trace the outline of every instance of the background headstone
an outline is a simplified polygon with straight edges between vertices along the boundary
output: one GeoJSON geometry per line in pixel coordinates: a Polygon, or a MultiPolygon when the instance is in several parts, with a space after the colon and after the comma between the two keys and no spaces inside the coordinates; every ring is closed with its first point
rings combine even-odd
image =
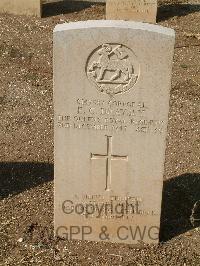
{"type": "Polygon", "coordinates": [[[141,240],[147,243],[154,243],[158,242],[160,219],[165,151],[169,105],[172,61],[175,37],[173,30],[159,26],[134,22],[112,21],[90,21],[57,25],[54,32],[54,83],[55,131],[55,234],[70,239],[93,240],[97,241],[106,240],[114,242],[131,243],[137,243],[141,240]]]}
{"type": "Polygon", "coordinates": [[[68,3],[73,2],[85,2],[100,3],[104,3],[107,1],[105,0],[42,0],[42,3],[45,3],[43,4],[47,3],[62,2],[70,2],[68,3]]]}
{"type": "Polygon", "coordinates": [[[41,1],[43,0],[0,0],[0,11],[1,13],[5,13],[19,15],[28,15],[41,16],[41,1]]]}
{"type": "Polygon", "coordinates": [[[106,18],[109,20],[128,20],[139,21],[143,22],[156,23],[157,7],[157,0],[107,0],[106,5],[106,18]]]}

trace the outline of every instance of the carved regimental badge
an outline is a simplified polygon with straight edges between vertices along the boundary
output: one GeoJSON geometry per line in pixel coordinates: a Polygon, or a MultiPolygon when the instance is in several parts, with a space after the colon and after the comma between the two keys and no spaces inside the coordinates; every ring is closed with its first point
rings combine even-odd
{"type": "Polygon", "coordinates": [[[136,83],[138,79],[139,75],[139,65],[136,57],[132,50],[124,45],[120,44],[112,44],[104,44],[99,47],[92,52],[88,59],[86,66],[86,73],[89,80],[95,85],[99,92],[107,94],[111,96],[129,91],[136,83]]]}

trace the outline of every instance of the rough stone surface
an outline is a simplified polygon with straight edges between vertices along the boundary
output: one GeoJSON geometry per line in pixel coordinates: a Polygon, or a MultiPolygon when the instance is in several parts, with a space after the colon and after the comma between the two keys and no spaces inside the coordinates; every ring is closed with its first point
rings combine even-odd
{"type": "Polygon", "coordinates": [[[2,13],[6,13],[20,15],[28,15],[41,16],[41,0],[0,0],[0,12],[2,13]]]}
{"type": "Polygon", "coordinates": [[[141,240],[147,243],[158,243],[158,236],[160,220],[163,174],[169,105],[172,60],[174,44],[174,31],[170,29],[153,25],[134,22],[112,21],[89,21],[58,25],[54,31],[54,78],[55,134],[55,231],[57,235],[70,239],[103,240],[126,243],[137,243],[141,240]]]}
{"type": "Polygon", "coordinates": [[[156,23],[157,5],[157,0],[107,0],[106,5],[106,17],[107,19],[126,20],[130,20],[139,21],[143,22],[156,23]]]}

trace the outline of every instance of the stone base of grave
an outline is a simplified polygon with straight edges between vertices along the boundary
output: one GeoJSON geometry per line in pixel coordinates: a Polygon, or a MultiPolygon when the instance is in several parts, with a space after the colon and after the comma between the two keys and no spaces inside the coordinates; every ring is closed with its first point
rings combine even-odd
{"type": "Polygon", "coordinates": [[[41,6],[42,0],[0,0],[0,13],[5,13],[19,15],[31,15],[40,17],[41,15],[41,6]]]}

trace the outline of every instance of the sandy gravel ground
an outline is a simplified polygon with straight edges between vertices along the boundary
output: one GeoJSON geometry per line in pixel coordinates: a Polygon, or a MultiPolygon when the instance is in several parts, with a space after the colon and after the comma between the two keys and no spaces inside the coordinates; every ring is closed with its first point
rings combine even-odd
{"type": "MultiPolygon", "coordinates": [[[[194,204],[200,199],[200,141],[199,137],[200,99],[200,10],[199,1],[188,2],[178,1],[159,1],[158,24],[176,29],[176,40],[170,106],[169,127],[166,156],[160,240],[161,244],[151,246],[140,244],[137,249],[131,245],[122,245],[106,243],[54,240],[53,235],[53,115],[52,92],[52,30],[56,24],[73,21],[104,18],[105,10],[105,5],[86,4],[77,6],[55,5],[45,5],[42,19],[0,14],[0,111],[1,115],[0,130],[0,188],[1,192],[0,213],[0,265],[28,265],[41,266],[56,265],[124,265],[128,266],[165,265],[195,266],[200,265],[200,222],[196,221],[191,225],[190,218],[194,204]]],[[[195,219],[200,219],[200,207],[197,206],[193,215],[195,219]]]]}

